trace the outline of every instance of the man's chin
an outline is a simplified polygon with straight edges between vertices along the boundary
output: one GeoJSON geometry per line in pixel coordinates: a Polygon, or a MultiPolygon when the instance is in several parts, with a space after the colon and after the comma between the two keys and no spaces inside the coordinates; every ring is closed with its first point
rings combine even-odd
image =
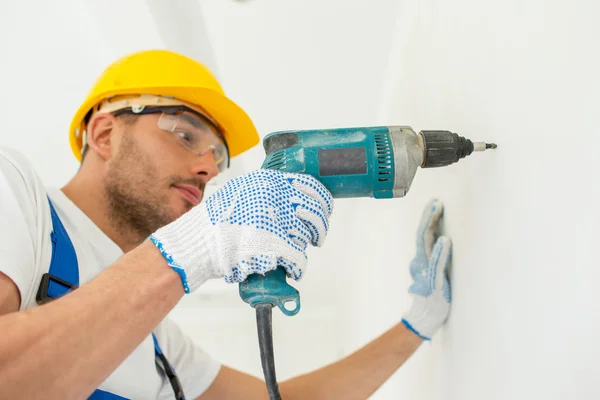
{"type": "Polygon", "coordinates": [[[184,214],[188,212],[193,208],[194,208],[194,204],[188,200],[182,199],[182,201],[178,201],[179,204],[175,207],[176,211],[173,213],[175,217],[174,220],[179,218],[180,217],[184,214]]]}

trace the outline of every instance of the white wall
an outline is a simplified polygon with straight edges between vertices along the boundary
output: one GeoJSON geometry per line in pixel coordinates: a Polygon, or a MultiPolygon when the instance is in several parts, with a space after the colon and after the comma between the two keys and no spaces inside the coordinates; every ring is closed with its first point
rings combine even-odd
{"type": "MultiPolygon", "coordinates": [[[[600,274],[593,247],[598,223],[595,207],[599,200],[593,153],[600,143],[596,131],[600,106],[598,44],[600,29],[593,24],[600,10],[596,2],[520,1],[488,2],[466,1],[315,1],[204,1],[182,0],[172,9],[159,0],[134,0],[42,2],[22,1],[4,3],[0,12],[0,42],[2,51],[0,108],[7,117],[0,141],[26,152],[48,185],[62,185],[78,168],[68,146],[67,129],[71,116],[98,73],[116,57],[134,50],[151,47],[178,49],[213,65],[227,92],[248,110],[263,135],[274,130],[382,124],[408,124],[417,129],[451,129],[474,139],[496,141],[500,147],[495,153],[477,154],[448,169],[419,171],[406,199],[376,202],[371,199],[337,201],[327,247],[310,251],[309,273],[299,285],[304,308],[291,319],[276,314],[274,324],[278,377],[283,378],[313,369],[350,352],[397,322],[408,303],[408,264],[413,254],[414,233],[423,204],[434,195],[446,201],[446,226],[455,243],[453,278],[454,304],[450,321],[431,344],[425,345],[374,397],[378,399],[599,399],[597,384],[600,328],[600,295],[595,291],[600,274]]],[[[261,375],[253,311],[239,299],[236,288],[216,281],[197,294],[186,297],[172,314],[195,340],[225,362],[256,375],[261,375]]],[[[260,146],[236,160],[235,174],[259,166],[263,153],[260,146]]]]}
{"type": "MultiPolygon", "coordinates": [[[[488,2],[454,1],[405,1],[399,9],[395,48],[391,53],[389,91],[383,97],[381,122],[406,123],[424,129],[451,129],[476,139],[495,141],[500,145],[496,152],[476,155],[448,169],[419,171],[414,186],[405,201],[382,210],[361,211],[355,226],[361,231],[374,228],[390,216],[402,227],[387,228],[377,242],[362,235],[350,243],[368,248],[390,246],[383,254],[365,254],[355,262],[391,261],[396,249],[403,264],[409,260],[417,211],[428,198],[439,195],[446,203],[446,227],[455,244],[452,280],[454,300],[450,321],[430,346],[425,346],[376,398],[437,399],[599,399],[600,313],[599,270],[596,252],[599,194],[595,151],[599,147],[600,93],[598,40],[600,31],[597,21],[600,10],[597,2],[519,1],[488,2]]],[[[379,325],[392,321],[391,315],[405,299],[406,270],[380,266],[367,284],[378,287],[379,298],[366,297],[362,313],[379,325]],[[374,317],[367,309],[378,305],[384,309],[374,317]],[[391,279],[380,279],[386,272],[391,279]]],[[[356,335],[366,340],[376,329],[366,328],[356,335]]]]}

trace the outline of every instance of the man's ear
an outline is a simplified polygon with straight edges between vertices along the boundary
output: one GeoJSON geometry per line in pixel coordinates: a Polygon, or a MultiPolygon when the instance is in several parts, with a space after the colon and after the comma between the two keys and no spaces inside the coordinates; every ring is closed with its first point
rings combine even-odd
{"type": "Polygon", "coordinates": [[[87,133],[86,140],[90,150],[91,150],[100,156],[103,160],[109,160],[112,155],[112,148],[116,139],[114,136],[114,132],[117,125],[118,121],[112,114],[100,114],[93,117],[90,121],[86,129],[87,133]]]}

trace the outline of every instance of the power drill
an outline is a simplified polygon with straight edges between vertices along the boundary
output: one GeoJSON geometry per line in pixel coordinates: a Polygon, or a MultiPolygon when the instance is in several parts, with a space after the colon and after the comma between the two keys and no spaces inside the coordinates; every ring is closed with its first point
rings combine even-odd
{"type": "MultiPolygon", "coordinates": [[[[408,193],[418,167],[429,168],[448,166],[477,151],[497,148],[494,143],[474,142],[449,131],[437,130],[415,132],[410,126],[376,126],[366,127],[274,132],[264,137],[263,144],[267,156],[261,168],[274,169],[286,172],[309,174],[320,181],[332,194],[334,198],[372,197],[379,199],[402,197],[408,193]]],[[[283,266],[264,274],[252,274],[238,287],[241,298],[256,310],[256,315],[262,366],[270,399],[281,399],[275,373],[272,338],[271,315],[272,308],[276,306],[286,315],[294,315],[300,311],[300,293],[286,282],[286,274],[283,266]]]]}

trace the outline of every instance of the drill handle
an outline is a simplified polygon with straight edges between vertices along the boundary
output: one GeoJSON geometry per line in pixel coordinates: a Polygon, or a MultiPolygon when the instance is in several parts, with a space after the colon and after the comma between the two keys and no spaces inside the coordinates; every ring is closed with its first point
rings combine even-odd
{"type": "Polygon", "coordinates": [[[259,304],[270,304],[274,307],[277,306],[285,315],[292,316],[298,313],[300,309],[300,296],[298,290],[288,284],[286,280],[286,273],[284,267],[278,266],[275,270],[262,274],[256,273],[249,275],[246,280],[239,284],[239,293],[242,299],[253,307],[259,304]]]}

